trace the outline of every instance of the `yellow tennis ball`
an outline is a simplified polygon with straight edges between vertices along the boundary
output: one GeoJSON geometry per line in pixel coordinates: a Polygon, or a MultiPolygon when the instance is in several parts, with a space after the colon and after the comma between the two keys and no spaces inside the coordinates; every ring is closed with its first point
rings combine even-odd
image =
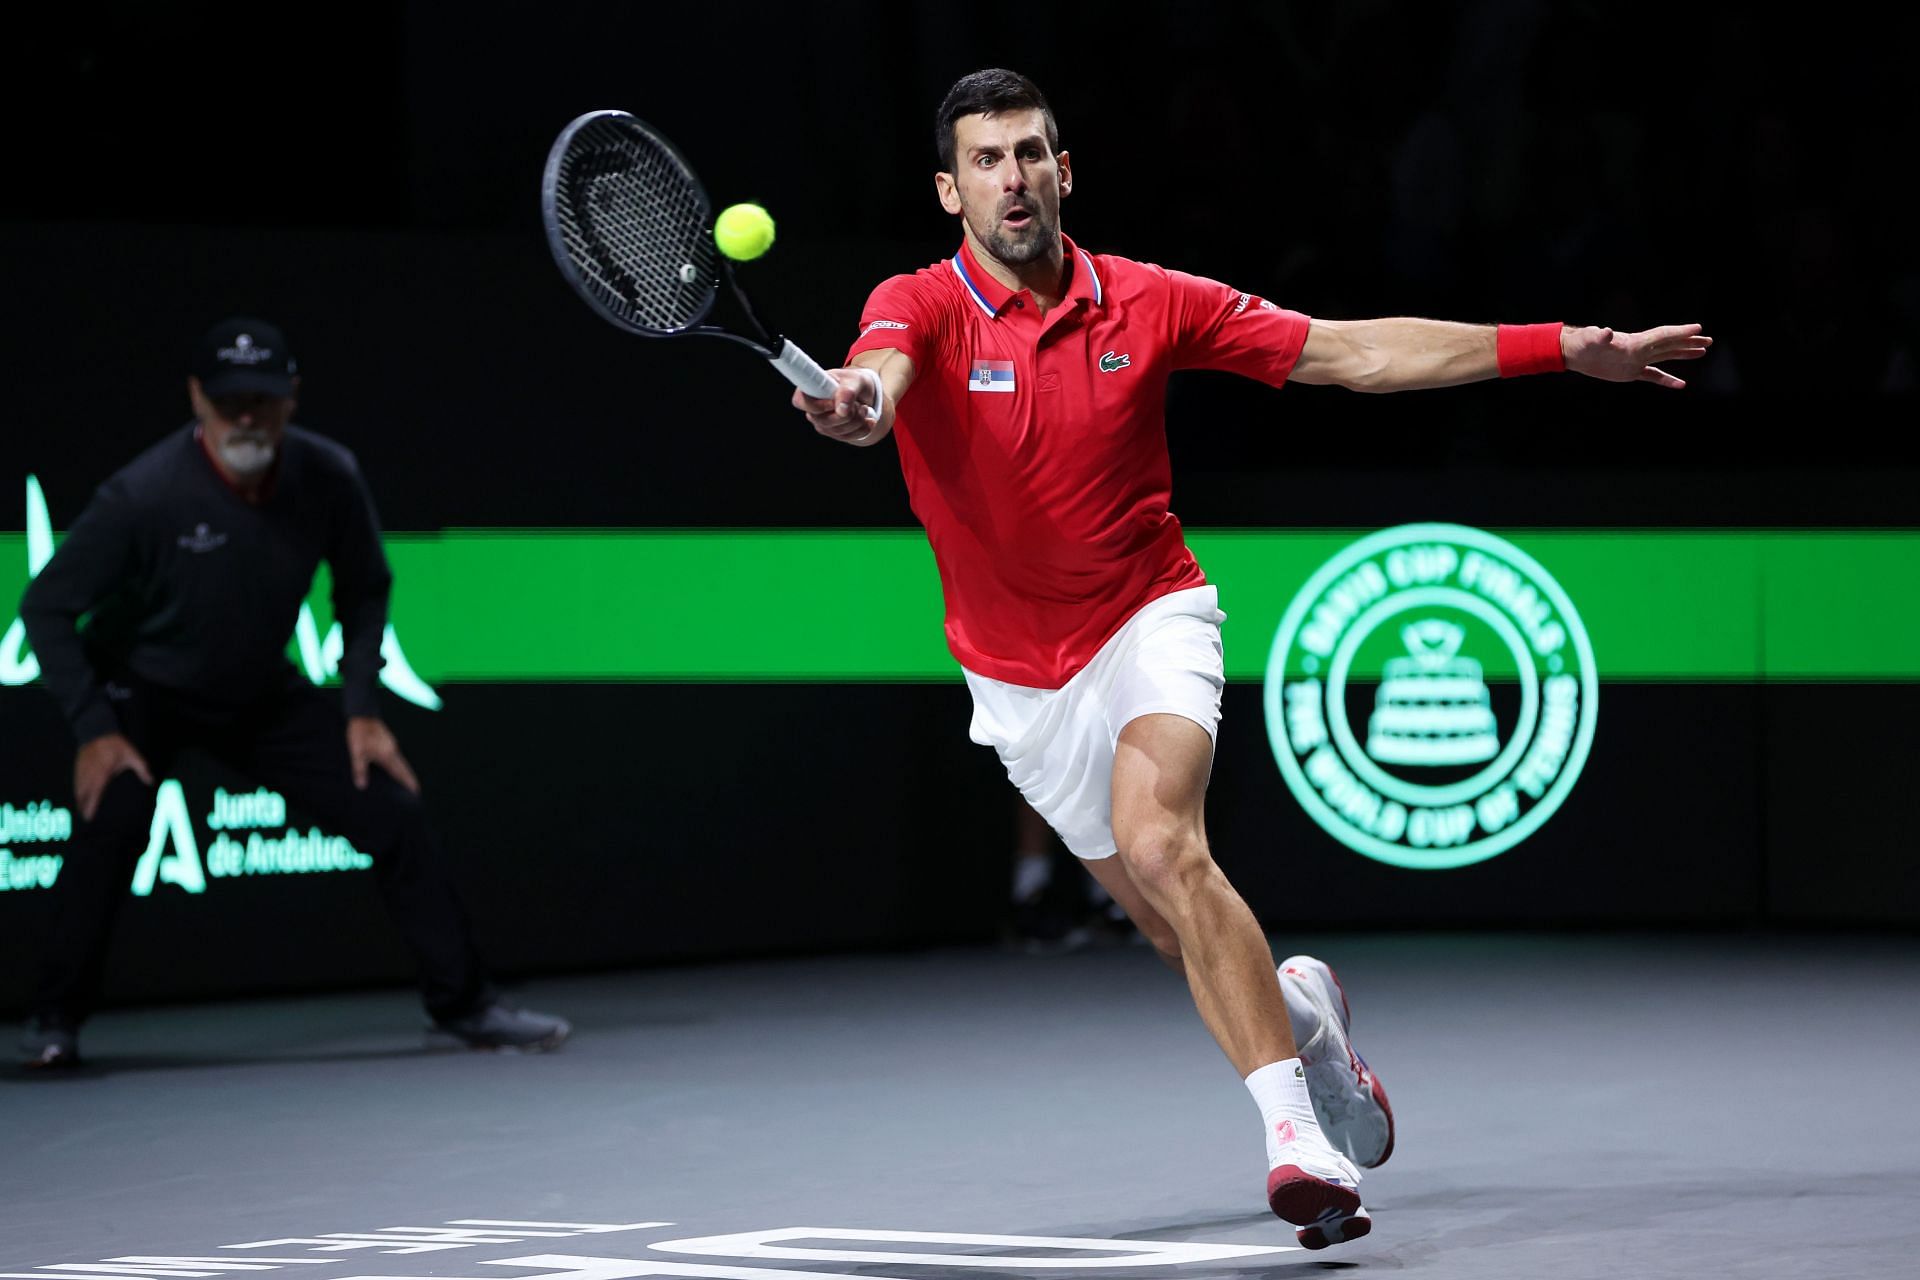
{"type": "Polygon", "coordinates": [[[714,226],[715,242],[722,253],[736,261],[749,261],[762,256],[771,246],[775,237],[775,224],[767,210],[758,204],[739,203],[722,210],[714,226]]]}

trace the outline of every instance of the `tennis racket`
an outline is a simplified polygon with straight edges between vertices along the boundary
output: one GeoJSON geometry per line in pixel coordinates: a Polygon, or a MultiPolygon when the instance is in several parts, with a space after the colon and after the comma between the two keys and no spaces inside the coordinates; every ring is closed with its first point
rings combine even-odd
{"type": "Polygon", "coordinates": [[[542,182],[542,212],[549,245],[560,271],[582,298],[604,319],[626,331],[653,338],[700,336],[726,339],[757,351],[802,392],[819,399],[832,399],[839,387],[809,355],[764,324],[713,239],[711,202],[691,167],[667,139],[627,112],[600,109],[569,122],[550,149],[542,182]],[[745,317],[747,333],[709,321],[723,278],[745,317]]]}

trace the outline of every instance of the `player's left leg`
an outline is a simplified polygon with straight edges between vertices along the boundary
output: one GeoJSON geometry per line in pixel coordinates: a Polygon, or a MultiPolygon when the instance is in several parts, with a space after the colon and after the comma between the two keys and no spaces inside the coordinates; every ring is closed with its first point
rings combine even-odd
{"type": "Polygon", "coordinates": [[[1203,830],[1203,802],[1214,749],[1211,737],[1189,718],[1156,713],[1132,720],[1119,734],[1113,768],[1113,833],[1128,880],[1174,935],[1200,1015],[1242,1076],[1268,1064],[1295,1056],[1295,1045],[1267,941],[1251,912],[1212,859],[1203,830]]]}
{"type": "Polygon", "coordinates": [[[1357,1194],[1358,1170],[1329,1144],[1317,1121],[1268,944],[1254,916],[1213,860],[1204,833],[1203,804],[1213,756],[1213,738],[1201,725],[1181,714],[1146,714],[1128,721],[1117,737],[1112,778],[1112,828],[1124,879],[1107,868],[1096,872],[1124,904],[1130,891],[1149,910],[1135,920],[1164,955],[1178,956],[1202,1019],[1250,1089],[1262,1113],[1269,1162],[1268,1199],[1275,1213],[1298,1226],[1301,1242],[1315,1248],[1364,1235],[1370,1226],[1357,1194]],[[1170,952],[1164,936],[1170,929],[1175,946],[1170,952]]]}
{"type": "MultiPolygon", "coordinates": [[[[1364,1169],[1384,1164],[1394,1149],[1394,1118],[1384,1087],[1352,1044],[1350,1003],[1336,973],[1325,962],[1304,953],[1284,960],[1277,971],[1298,1056],[1304,1065],[1315,1115],[1330,1143],[1364,1169]]],[[[1117,856],[1082,862],[1086,869],[1124,911],[1171,969],[1185,977],[1187,971],[1176,931],[1148,902],[1117,856]]]]}

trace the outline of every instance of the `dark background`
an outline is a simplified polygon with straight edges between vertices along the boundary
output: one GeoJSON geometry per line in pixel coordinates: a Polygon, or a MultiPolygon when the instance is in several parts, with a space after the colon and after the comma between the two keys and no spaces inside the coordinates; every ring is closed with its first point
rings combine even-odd
{"type": "Polygon", "coordinates": [[[178,387],[187,348],[212,317],[240,309],[269,314],[289,329],[308,369],[303,416],[362,454],[391,527],[909,522],[891,457],[823,449],[788,417],[781,382],[720,345],[646,344],[602,324],[565,289],[538,233],[537,178],[552,136],[579,111],[616,104],[656,123],[693,158],[717,203],[762,199],[780,222],[779,246],[746,274],[756,297],[797,340],[831,363],[874,282],[949,254],[957,231],[932,198],[933,108],[958,74],[995,63],[1023,69],[1050,93],[1078,178],[1064,223],[1082,245],[1216,276],[1324,318],[1417,313],[1471,321],[1704,322],[1719,344],[1685,396],[1542,381],[1379,401],[1319,387],[1273,392],[1217,374],[1175,381],[1176,508],[1189,523],[1379,525],[1443,505],[1472,524],[1909,523],[1911,485],[1889,485],[1888,465],[1920,466],[1910,422],[1920,344],[1920,257],[1902,177],[1916,136],[1910,73],[1920,18],[1897,14],[1833,22],[1770,6],[1678,6],[1652,11],[1588,3],[1107,5],[1046,3],[978,10],[896,3],[744,5],[735,10],[560,0],[536,5],[284,5],[243,19],[224,3],[65,5],[41,34],[10,39],[6,220],[8,362],[20,372],[0,409],[9,439],[30,440],[56,506],[70,511],[115,460],[185,413],[178,387]]]}
{"type": "MultiPolygon", "coordinates": [[[[1903,177],[1913,151],[1915,17],[1718,5],[1655,10],[1578,2],[946,6],[879,3],[674,8],[560,0],[535,6],[71,4],[5,41],[7,179],[0,189],[7,394],[0,398],[0,496],[35,472],[63,529],[106,473],[186,416],[183,367],[194,337],[221,314],[260,312],[287,327],[306,374],[300,418],[360,454],[388,527],[909,524],[893,452],[827,448],[789,411],[780,379],[722,344],[647,344],[596,320],[558,278],[538,229],[537,178],[550,140],[579,111],[619,105],[658,125],[694,160],[717,204],[757,198],[779,219],[778,247],[744,277],[766,312],[825,363],[837,361],[872,284],[950,253],[958,233],[932,199],[932,110],[955,77],[988,64],[1019,68],[1049,93],[1077,174],[1064,225],[1080,244],[1222,278],[1314,316],[1706,325],[1717,345],[1684,394],[1550,378],[1383,399],[1185,374],[1169,403],[1177,511],[1189,525],[1378,526],[1431,518],[1484,526],[1919,526],[1920,261],[1903,177]]],[[[957,687],[454,688],[444,714],[394,713],[454,840],[470,853],[483,932],[517,971],[749,951],[981,938],[996,928],[1010,805],[990,755],[965,743],[965,693],[957,687]],[[564,836],[541,813],[580,814],[564,836]]],[[[1920,845],[1900,800],[1920,761],[1911,739],[1916,687],[1609,686],[1593,762],[1562,813],[1521,849],[1477,868],[1431,876],[1376,866],[1331,844],[1284,795],[1261,734],[1256,690],[1231,688],[1210,816],[1220,857],[1273,926],[1301,914],[1341,925],[1920,922],[1920,845]]],[[[396,957],[337,937],[384,937],[366,890],[352,876],[243,886],[274,909],[215,919],[208,901],[136,903],[116,980],[125,995],[392,976],[396,957]],[[202,984],[153,961],[182,944],[185,911],[201,954],[283,951],[310,929],[315,961],[202,984]]],[[[0,689],[0,795],[62,795],[68,747],[43,692],[0,689]]],[[[21,956],[29,894],[0,910],[1,964],[21,956]]]]}

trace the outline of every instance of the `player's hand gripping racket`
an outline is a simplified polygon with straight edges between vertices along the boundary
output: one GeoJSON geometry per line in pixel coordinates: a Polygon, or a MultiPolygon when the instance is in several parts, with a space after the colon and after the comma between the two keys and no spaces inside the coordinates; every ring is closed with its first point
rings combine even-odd
{"type": "Polygon", "coordinates": [[[595,311],[620,329],[650,337],[712,336],[740,343],[766,357],[782,375],[811,397],[833,400],[839,386],[812,358],[763,323],[713,240],[711,204],[695,173],[671,143],[633,115],[614,109],[580,115],[561,132],[549,154],[542,183],[542,211],[549,245],[562,274],[595,311]],[[739,303],[751,333],[704,322],[715,305],[722,276],[739,303]]]}

